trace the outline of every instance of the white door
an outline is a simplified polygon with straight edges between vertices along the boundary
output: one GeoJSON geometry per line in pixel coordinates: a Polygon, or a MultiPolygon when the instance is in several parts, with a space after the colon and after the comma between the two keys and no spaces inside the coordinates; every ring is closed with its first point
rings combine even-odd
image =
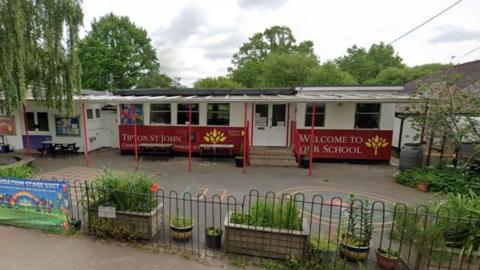
{"type": "Polygon", "coordinates": [[[254,128],[253,133],[253,145],[260,146],[285,146],[286,140],[286,104],[255,104],[254,128]]]}

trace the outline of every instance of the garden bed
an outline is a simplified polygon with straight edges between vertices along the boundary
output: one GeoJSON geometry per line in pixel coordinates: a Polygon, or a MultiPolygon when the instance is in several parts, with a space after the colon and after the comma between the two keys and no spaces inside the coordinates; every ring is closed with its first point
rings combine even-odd
{"type": "Polygon", "coordinates": [[[444,248],[444,250],[440,249],[435,249],[420,258],[419,259],[415,247],[406,243],[402,248],[400,255],[401,260],[407,265],[409,269],[416,269],[415,266],[418,262],[418,270],[455,270],[480,269],[480,254],[476,254],[476,256],[469,259],[467,256],[460,257],[461,251],[460,249],[444,248]]]}
{"type": "Polygon", "coordinates": [[[287,256],[293,256],[305,261],[307,254],[309,233],[307,224],[302,219],[302,230],[296,230],[280,229],[258,226],[230,223],[230,217],[233,212],[229,212],[224,221],[225,231],[225,252],[230,253],[278,259],[283,259],[287,256]]]}
{"type": "Polygon", "coordinates": [[[149,212],[117,211],[115,211],[115,218],[99,217],[98,213],[98,209],[91,209],[89,212],[89,231],[94,234],[107,237],[115,238],[121,240],[150,240],[154,239],[163,226],[163,204],[159,203],[156,208],[149,212]]]}

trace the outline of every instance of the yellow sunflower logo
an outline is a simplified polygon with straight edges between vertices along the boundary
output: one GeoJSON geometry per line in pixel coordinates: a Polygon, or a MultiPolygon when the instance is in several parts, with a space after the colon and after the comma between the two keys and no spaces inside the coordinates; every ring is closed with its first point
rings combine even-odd
{"type": "Polygon", "coordinates": [[[387,147],[389,143],[388,142],[385,138],[379,137],[377,134],[376,136],[368,139],[367,140],[365,143],[366,146],[374,149],[374,154],[375,156],[378,154],[378,150],[381,148],[383,148],[387,147]]]}
{"type": "Polygon", "coordinates": [[[205,134],[203,137],[206,142],[215,144],[224,142],[226,139],[227,138],[224,133],[218,130],[214,129],[205,134]]]}

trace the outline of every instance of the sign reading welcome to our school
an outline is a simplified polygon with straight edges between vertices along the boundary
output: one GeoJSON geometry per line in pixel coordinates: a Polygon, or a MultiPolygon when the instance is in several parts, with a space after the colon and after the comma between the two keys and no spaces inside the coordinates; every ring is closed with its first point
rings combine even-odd
{"type": "Polygon", "coordinates": [[[61,232],[69,226],[69,216],[70,210],[68,188],[68,182],[62,181],[42,181],[26,179],[0,178],[0,223],[47,230],[57,232],[61,232]]]}
{"type": "MultiPolygon", "coordinates": [[[[147,126],[139,125],[137,128],[137,144],[170,144],[174,145],[176,151],[188,151],[188,126],[147,126]]],[[[239,153],[240,149],[240,145],[243,139],[243,127],[218,127],[196,126],[192,126],[192,151],[199,152],[199,144],[232,144],[235,146],[234,151],[239,153]]],[[[129,125],[119,125],[119,141],[121,150],[134,150],[134,133],[133,126],[129,125]]]]}
{"type": "MultiPolygon", "coordinates": [[[[314,131],[313,144],[313,154],[314,158],[333,159],[370,160],[390,160],[392,140],[392,131],[386,130],[335,130],[319,129],[314,131]]],[[[310,145],[310,129],[299,129],[300,139],[300,152],[305,153],[310,145]]]]}

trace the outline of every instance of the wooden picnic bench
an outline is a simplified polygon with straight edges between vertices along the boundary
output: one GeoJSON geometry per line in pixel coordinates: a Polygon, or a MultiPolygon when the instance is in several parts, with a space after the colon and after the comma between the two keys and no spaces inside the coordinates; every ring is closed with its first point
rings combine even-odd
{"type": "Polygon", "coordinates": [[[42,157],[44,153],[45,152],[51,154],[52,158],[53,156],[54,158],[57,153],[62,153],[64,157],[68,154],[73,154],[77,155],[80,148],[76,146],[76,143],[59,143],[51,141],[42,141],[42,148],[38,149],[38,150],[41,154],[42,157]]]}
{"type": "Polygon", "coordinates": [[[171,151],[173,148],[173,144],[152,143],[142,143],[138,145],[139,149],[139,153],[140,155],[149,156],[165,156],[167,161],[168,161],[169,157],[170,157],[171,151]]]}
{"type": "Polygon", "coordinates": [[[218,156],[227,156],[232,157],[233,155],[234,145],[232,144],[200,144],[199,147],[199,153],[200,157],[207,156],[214,156],[216,160],[217,155],[218,156]]]}

